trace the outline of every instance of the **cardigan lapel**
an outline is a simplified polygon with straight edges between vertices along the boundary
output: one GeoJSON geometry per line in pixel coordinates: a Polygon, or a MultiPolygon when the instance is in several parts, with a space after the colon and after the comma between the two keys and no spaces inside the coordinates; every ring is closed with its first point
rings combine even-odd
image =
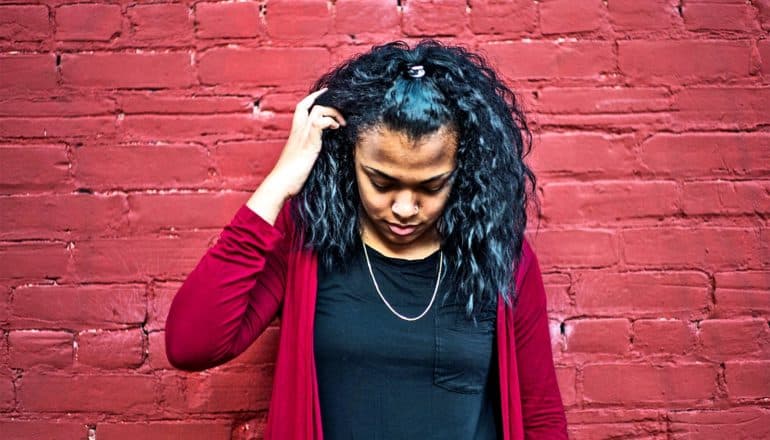
{"type": "Polygon", "coordinates": [[[499,295],[497,305],[497,319],[496,323],[499,376],[501,403],[503,436],[503,440],[524,440],[524,435],[522,421],[522,412],[519,391],[519,385],[517,363],[515,349],[515,334],[513,314],[513,308],[506,305],[503,298],[499,295]]]}

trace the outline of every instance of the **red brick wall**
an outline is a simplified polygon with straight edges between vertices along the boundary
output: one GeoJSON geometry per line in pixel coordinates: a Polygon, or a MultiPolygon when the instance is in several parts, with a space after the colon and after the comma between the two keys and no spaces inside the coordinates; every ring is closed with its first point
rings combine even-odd
{"type": "Polygon", "coordinates": [[[666,0],[416,1],[295,1],[150,3],[129,1],[69,4],[60,0],[13,0],[0,3],[0,332],[0,433],[9,438],[114,439],[259,439],[268,403],[277,329],[273,326],[246,354],[229,364],[204,373],[189,374],[171,369],[163,354],[164,317],[175,290],[216,235],[273,164],[288,130],[293,105],[315,78],[335,62],[375,42],[436,36],[486,52],[524,99],[536,136],[532,163],[539,177],[544,218],[531,238],[541,259],[550,300],[553,346],[572,438],[770,438],[770,234],[767,228],[770,206],[770,1],[666,0]]]}

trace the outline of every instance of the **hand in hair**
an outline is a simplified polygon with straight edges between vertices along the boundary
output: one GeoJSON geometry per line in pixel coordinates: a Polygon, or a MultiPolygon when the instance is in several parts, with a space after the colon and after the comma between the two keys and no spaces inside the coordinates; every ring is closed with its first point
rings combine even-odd
{"type": "Polygon", "coordinates": [[[322,144],[322,133],[324,129],[337,129],[342,125],[346,125],[346,121],[339,111],[331,107],[318,105],[314,105],[316,98],[325,92],[325,88],[312,93],[304,98],[296,105],[289,137],[275,166],[249,200],[247,206],[267,221],[272,224],[284,203],[288,198],[297,194],[302,188],[310,173],[321,150],[322,144]]]}
{"type": "Polygon", "coordinates": [[[270,174],[275,177],[284,184],[283,190],[287,197],[296,195],[304,184],[321,150],[322,142],[321,138],[322,130],[329,128],[336,129],[346,123],[341,113],[332,107],[317,105],[313,105],[317,97],[327,90],[322,89],[307,96],[299,102],[294,113],[291,131],[288,140],[276,165],[270,174]]]}

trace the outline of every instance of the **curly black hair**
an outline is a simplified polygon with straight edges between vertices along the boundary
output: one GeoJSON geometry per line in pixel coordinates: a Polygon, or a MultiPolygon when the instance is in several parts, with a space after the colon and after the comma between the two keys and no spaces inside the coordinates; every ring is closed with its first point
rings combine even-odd
{"type": "Polygon", "coordinates": [[[450,194],[437,226],[448,269],[444,301],[452,291],[455,300],[464,305],[468,317],[496,303],[500,293],[507,304],[513,306],[516,293],[513,272],[520,259],[527,219],[527,202],[534,198],[535,176],[523,160],[531,148],[531,134],[515,95],[482,56],[461,47],[445,45],[435,40],[423,40],[412,48],[401,40],[377,46],[344,62],[320,78],[310,91],[328,88],[314,103],[337,108],[344,116],[348,125],[324,132],[322,150],[302,190],[294,198],[291,209],[304,246],[314,249],[325,269],[345,266],[361,243],[359,225],[361,206],[354,167],[355,146],[360,136],[369,129],[382,126],[403,132],[415,140],[448,124],[457,133],[456,172],[450,194]]]}

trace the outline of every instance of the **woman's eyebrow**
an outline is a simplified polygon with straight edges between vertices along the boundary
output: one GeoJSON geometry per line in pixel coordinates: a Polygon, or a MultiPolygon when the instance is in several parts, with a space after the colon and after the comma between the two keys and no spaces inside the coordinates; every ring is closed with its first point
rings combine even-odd
{"type": "MultiPolygon", "coordinates": [[[[378,177],[383,178],[389,180],[395,181],[399,180],[381,171],[367,166],[362,166],[367,173],[376,175],[378,177]]],[[[418,184],[428,184],[437,181],[446,176],[448,176],[454,173],[455,169],[449,171],[432,177],[424,180],[418,184]]]]}

